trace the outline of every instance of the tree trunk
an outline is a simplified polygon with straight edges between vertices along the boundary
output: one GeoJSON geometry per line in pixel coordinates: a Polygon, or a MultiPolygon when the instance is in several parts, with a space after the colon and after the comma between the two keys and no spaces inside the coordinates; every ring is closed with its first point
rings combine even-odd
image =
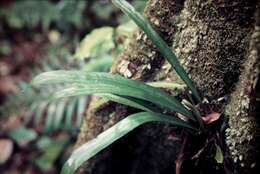
{"type": "MultiPolygon", "coordinates": [[[[190,160],[185,160],[181,171],[190,173],[186,166],[194,173],[224,173],[228,171],[232,173],[255,173],[259,167],[259,153],[255,147],[259,147],[259,111],[260,84],[258,79],[260,66],[259,47],[259,39],[260,35],[259,26],[259,2],[244,0],[162,0],[148,0],[144,14],[154,27],[178,56],[181,62],[204,97],[210,100],[219,102],[221,112],[225,113],[225,117],[229,119],[226,131],[226,141],[225,160],[232,159],[232,163],[227,164],[233,168],[228,168],[226,164],[218,164],[214,162],[214,151],[213,157],[198,161],[190,160]]],[[[176,160],[182,144],[181,138],[181,130],[169,125],[158,124],[152,123],[139,127],[87,162],[78,172],[92,174],[115,174],[119,173],[130,174],[167,174],[174,173],[176,160]]],[[[142,31],[137,31],[133,39],[124,52],[114,63],[111,72],[123,75],[128,78],[144,81],[153,81],[164,80],[182,83],[175,73],[170,70],[170,66],[160,54],[142,31]]],[[[100,105],[97,98],[93,97],[88,108],[76,146],[90,140],[128,115],[136,111],[131,108],[110,102],[100,105]]],[[[195,147],[194,152],[200,150],[195,147]]],[[[189,147],[194,145],[190,143],[189,147]]]]}

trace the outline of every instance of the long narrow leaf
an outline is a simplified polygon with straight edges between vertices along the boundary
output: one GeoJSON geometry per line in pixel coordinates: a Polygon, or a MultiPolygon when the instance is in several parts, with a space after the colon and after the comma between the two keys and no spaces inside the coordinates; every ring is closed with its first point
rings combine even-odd
{"type": "Polygon", "coordinates": [[[48,107],[47,113],[46,116],[44,131],[47,133],[51,131],[52,129],[53,131],[53,122],[55,115],[55,111],[56,111],[55,109],[57,105],[57,103],[51,103],[48,107]]]}
{"type": "Polygon", "coordinates": [[[67,105],[67,110],[65,118],[65,127],[68,129],[72,128],[73,122],[72,117],[73,119],[73,113],[74,113],[78,98],[72,98],[67,105]]]}
{"type": "Polygon", "coordinates": [[[84,144],[74,151],[70,157],[64,165],[62,169],[62,174],[71,174],[75,172],[78,168],[81,165],[86,161],[111,144],[131,131],[135,128],[145,123],[150,122],[156,122],[154,121],[169,123],[174,125],[183,127],[196,130],[196,129],[187,123],[179,119],[169,116],[157,113],[149,112],[142,112],[135,114],[131,115],[120,121],[116,124],[107,130],[102,133],[96,138],[84,144]]]}
{"type": "Polygon", "coordinates": [[[155,108],[154,108],[144,101],[134,98],[130,97],[121,96],[110,94],[97,94],[97,96],[99,96],[115,102],[129,106],[133,107],[134,108],[141,109],[141,110],[150,112],[155,111],[155,108]]]}
{"type": "Polygon", "coordinates": [[[25,125],[26,124],[30,123],[32,119],[35,114],[35,113],[38,108],[37,109],[38,105],[35,103],[33,103],[29,108],[31,109],[26,113],[26,117],[24,123],[25,121],[25,125]]]}
{"type": "Polygon", "coordinates": [[[157,108],[153,106],[147,102],[146,101],[131,97],[125,96],[116,95],[108,93],[96,93],[99,91],[88,87],[81,88],[83,87],[76,85],[70,85],[73,87],[65,88],[62,90],[55,92],[52,96],[52,98],[53,100],[61,98],[75,96],[84,95],[88,95],[93,94],[93,95],[101,97],[108,100],[112,101],[135,108],[145,111],[152,112],[158,112],[158,108],[157,108]]]}
{"type": "Polygon", "coordinates": [[[38,107],[37,112],[35,114],[34,121],[34,125],[37,126],[38,126],[39,122],[40,124],[41,118],[42,117],[45,110],[48,105],[48,102],[42,102],[44,103],[40,103],[38,107]]]}
{"type": "Polygon", "coordinates": [[[194,95],[199,102],[201,101],[201,98],[197,90],[194,86],[188,75],[184,69],[180,64],[176,56],[169,47],[166,43],[152,27],[146,19],[139,13],[135,10],[133,6],[126,1],[124,0],[112,0],[112,2],[134,21],[147,35],[157,47],[161,53],[170,63],[177,73],[181,78],[187,85],[194,95]]]}
{"type": "Polygon", "coordinates": [[[80,127],[82,120],[82,119],[84,115],[85,109],[86,111],[87,97],[85,96],[81,96],[78,100],[77,111],[76,126],[77,128],[81,128],[80,127]]]}
{"type": "MultiPolygon", "coordinates": [[[[34,78],[33,83],[35,85],[50,84],[67,83],[71,84],[72,88],[65,92],[75,95],[75,93],[82,94],[105,93],[109,93],[119,95],[128,96],[148,101],[163,107],[190,117],[193,118],[191,112],[184,107],[175,97],[169,95],[161,90],[145,84],[141,82],[124,78],[118,75],[114,75],[106,73],[100,73],[77,71],[65,71],[62,70],[58,71],[54,71],[43,73],[39,75],[34,78]]],[[[65,93],[63,89],[63,93],[61,93],[61,97],[65,93]]]]}
{"type": "Polygon", "coordinates": [[[61,124],[64,114],[64,112],[66,105],[67,100],[65,99],[63,99],[59,101],[56,107],[56,111],[53,119],[53,129],[55,130],[59,128],[61,128],[61,124]]]}

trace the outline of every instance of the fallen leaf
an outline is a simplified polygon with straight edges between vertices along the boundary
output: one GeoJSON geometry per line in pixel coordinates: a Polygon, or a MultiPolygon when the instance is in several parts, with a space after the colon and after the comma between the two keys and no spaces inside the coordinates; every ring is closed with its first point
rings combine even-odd
{"type": "Polygon", "coordinates": [[[176,159],[175,164],[175,172],[176,174],[180,174],[181,172],[181,168],[183,161],[183,157],[181,154],[181,157],[176,159]]]}
{"type": "Polygon", "coordinates": [[[220,118],[221,114],[221,113],[214,112],[210,114],[209,113],[206,117],[202,117],[202,121],[203,120],[205,124],[209,124],[216,121],[220,118]]]}
{"type": "Polygon", "coordinates": [[[10,157],[13,151],[13,142],[11,140],[7,139],[0,139],[0,164],[4,164],[10,157]]]}

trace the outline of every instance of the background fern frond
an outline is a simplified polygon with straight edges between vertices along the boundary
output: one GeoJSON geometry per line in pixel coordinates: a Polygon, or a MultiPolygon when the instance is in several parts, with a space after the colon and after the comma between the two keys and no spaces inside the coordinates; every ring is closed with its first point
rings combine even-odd
{"type": "MultiPolygon", "coordinates": [[[[71,52],[71,49],[66,46],[66,38],[55,44],[52,44],[46,48],[43,48],[43,52],[48,54],[42,57],[41,57],[39,65],[33,67],[29,73],[29,78],[37,75],[43,72],[61,69],[71,70],[80,69],[86,72],[87,71],[105,72],[109,70],[114,58],[123,50],[121,45],[114,43],[115,37],[124,37],[126,42],[132,36],[124,30],[125,25],[127,25],[128,30],[132,31],[136,29],[136,26],[130,23],[120,25],[118,28],[107,27],[96,29],[84,38],[73,56],[71,52]],[[97,38],[96,35],[109,34],[106,32],[110,32],[109,37],[101,37],[93,43],[92,38],[97,38]]],[[[44,122],[44,131],[47,132],[61,128],[68,129],[73,129],[80,126],[82,118],[87,102],[87,97],[72,97],[55,101],[50,100],[51,93],[67,88],[62,84],[58,84],[54,86],[44,86],[37,88],[32,88],[30,84],[26,81],[22,81],[17,84],[19,89],[18,93],[11,94],[7,96],[7,101],[4,105],[0,107],[0,114],[6,116],[24,113],[25,121],[26,124],[32,124],[35,126],[43,122],[44,122]]]]}
{"type": "MultiPolygon", "coordinates": [[[[6,116],[19,114],[24,113],[25,117],[25,124],[32,124],[36,126],[44,120],[44,129],[46,132],[58,129],[60,128],[73,129],[78,127],[84,110],[86,106],[87,101],[87,97],[74,97],[66,99],[62,99],[58,101],[50,101],[50,93],[54,90],[60,90],[64,88],[64,85],[46,86],[39,88],[32,88],[28,82],[22,81],[18,83],[19,93],[9,94],[7,97],[7,102],[2,106],[0,108],[1,115],[6,116]],[[71,104],[70,100],[76,103],[73,108],[68,106],[71,104]]],[[[41,72],[62,68],[70,69],[81,68],[83,64],[82,65],[82,60],[76,60],[71,59],[71,55],[69,51],[65,51],[60,47],[53,48],[53,47],[49,50],[49,54],[47,58],[43,58],[43,60],[38,66],[34,67],[32,71],[30,77],[41,72]],[[62,55],[57,55],[57,52],[63,52],[62,55]],[[56,52],[56,54],[52,53],[56,52]]]]}
{"type": "Polygon", "coordinates": [[[68,30],[74,27],[79,27],[79,25],[82,25],[83,17],[83,11],[86,5],[86,1],[77,1],[79,0],[72,1],[62,0],[57,3],[54,3],[50,1],[40,1],[24,0],[22,1],[18,1],[11,6],[5,9],[1,10],[0,17],[4,18],[9,26],[15,28],[19,29],[26,28],[34,28],[40,25],[44,32],[48,30],[51,24],[55,24],[58,29],[62,31],[68,30]]]}

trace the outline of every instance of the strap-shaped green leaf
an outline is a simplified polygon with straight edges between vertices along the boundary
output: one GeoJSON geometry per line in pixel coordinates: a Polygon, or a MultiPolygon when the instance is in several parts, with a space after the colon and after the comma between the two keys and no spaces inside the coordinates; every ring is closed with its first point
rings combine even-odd
{"type": "Polygon", "coordinates": [[[201,98],[197,90],[194,86],[188,75],[184,69],[180,64],[176,56],[169,47],[166,43],[152,27],[146,19],[139,13],[135,10],[133,6],[126,1],[124,0],[112,0],[112,2],[134,21],[147,35],[157,47],[158,49],[161,53],[169,62],[181,78],[183,80],[199,102],[201,101],[201,98]]]}
{"type": "Polygon", "coordinates": [[[59,71],[52,71],[43,73],[35,77],[33,81],[33,85],[54,84],[62,83],[71,84],[72,87],[62,91],[58,94],[59,97],[66,96],[71,96],[87,94],[102,93],[108,93],[125,96],[128,96],[148,101],[163,107],[190,117],[193,118],[192,113],[188,110],[174,97],[169,95],[161,90],[145,84],[141,82],[135,80],[127,79],[118,75],[109,74],[109,73],[94,72],[72,71],[67,71],[61,70],[59,71]]]}
{"type": "Polygon", "coordinates": [[[86,96],[81,96],[78,100],[77,106],[78,104],[77,111],[76,126],[77,127],[79,128],[82,122],[82,119],[84,115],[86,108],[87,103],[87,99],[86,96]]]}
{"type": "Polygon", "coordinates": [[[97,96],[99,96],[115,102],[129,106],[134,107],[132,108],[142,109],[140,110],[151,112],[157,110],[144,101],[134,98],[130,97],[120,96],[112,94],[97,94],[97,96]]]}
{"type": "Polygon", "coordinates": [[[66,104],[67,100],[65,99],[61,99],[63,100],[58,101],[56,108],[56,111],[54,115],[53,122],[53,129],[56,130],[61,127],[62,121],[64,115],[64,111],[66,107],[66,104]]]}
{"type": "MultiPolygon", "coordinates": [[[[131,97],[125,96],[121,96],[108,93],[99,93],[97,94],[93,94],[93,95],[101,97],[108,100],[112,101],[135,108],[145,111],[152,112],[157,112],[159,108],[155,108],[145,101],[131,97]]],[[[82,89],[80,86],[78,90],[77,87],[76,85],[76,87],[66,88],[53,94],[53,96],[51,96],[55,99],[59,98],[75,96],[80,95],[92,94],[88,92],[90,92],[91,91],[86,88],[85,87],[82,93],[82,89]]]]}
{"type": "Polygon", "coordinates": [[[43,114],[45,110],[48,105],[48,102],[44,102],[40,103],[37,110],[35,114],[34,123],[35,126],[39,124],[40,124],[40,122],[42,118],[43,114]]]}
{"type": "Polygon", "coordinates": [[[135,114],[131,115],[120,121],[110,128],[105,131],[99,135],[94,139],[84,144],[74,151],[70,157],[64,165],[62,169],[62,174],[71,174],[75,172],[83,163],[111,144],[131,131],[137,127],[145,123],[150,122],[162,122],[171,124],[187,128],[194,130],[198,130],[193,127],[187,123],[181,120],[174,117],[152,112],[142,112],[135,114]]]}
{"type": "Polygon", "coordinates": [[[34,103],[33,102],[29,108],[31,109],[26,113],[25,122],[24,120],[25,124],[31,123],[30,122],[35,114],[35,113],[38,109],[38,105],[34,103]]]}
{"type": "Polygon", "coordinates": [[[53,130],[53,123],[55,115],[56,107],[57,107],[57,103],[55,102],[56,103],[52,103],[48,106],[47,115],[46,113],[46,118],[44,126],[44,131],[47,133],[53,130]]]}
{"type": "Polygon", "coordinates": [[[69,129],[70,128],[74,127],[73,124],[73,119],[72,119],[74,115],[73,115],[75,110],[78,98],[72,98],[67,105],[67,110],[65,118],[65,127],[69,129]]]}

